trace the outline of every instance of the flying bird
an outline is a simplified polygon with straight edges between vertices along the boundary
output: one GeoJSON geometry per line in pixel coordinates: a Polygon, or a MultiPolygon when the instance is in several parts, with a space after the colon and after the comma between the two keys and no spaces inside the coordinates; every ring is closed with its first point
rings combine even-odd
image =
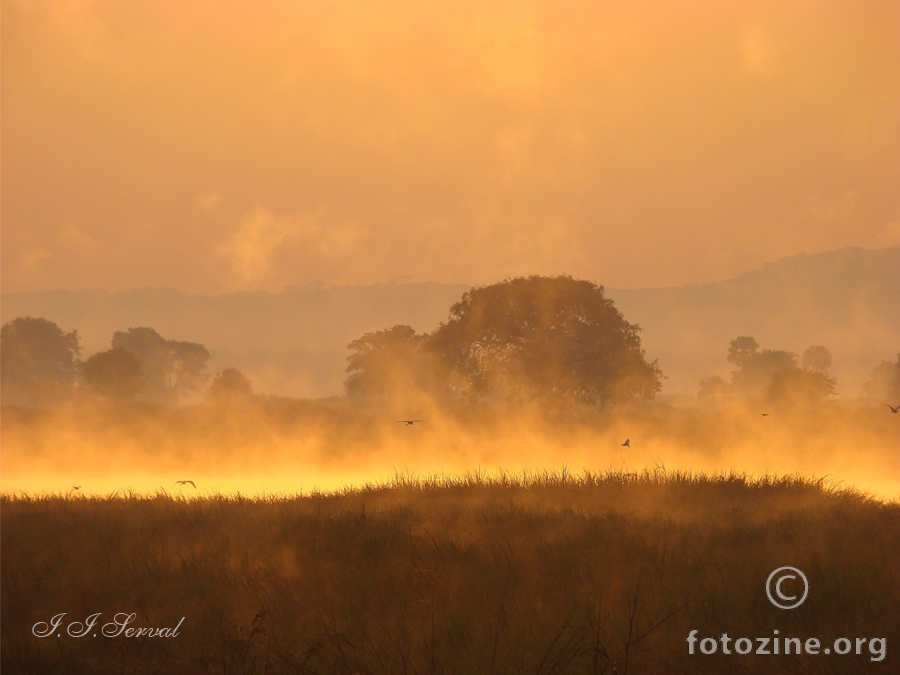
{"type": "Polygon", "coordinates": [[[419,422],[423,422],[424,420],[419,419],[416,419],[412,420],[398,420],[397,423],[403,423],[409,426],[411,426],[415,424],[413,423],[419,422]]]}
{"type": "Polygon", "coordinates": [[[621,445],[624,447],[630,447],[630,440],[631,439],[627,438],[626,439],[621,445]]]}
{"type": "Polygon", "coordinates": [[[896,413],[900,412],[900,405],[896,406],[897,407],[892,406],[889,404],[887,404],[888,406],[891,410],[891,412],[896,414],[896,413]]]}
{"type": "Polygon", "coordinates": [[[196,487],[195,483],[191,480],[180,480],[175,482],[176,485],[182,485],[189,484],[196,489],[196,487]]]}
{"type": "Polygon", "coordinates": [[[762,418],[763,417],[765,417],[769,416],[769,413],[761,413],[762,418]]]}
{"type": "Polygon", "coordinates": [[[80,490],[81,488],[81,486],[73,486],[72,490],[80,490]]]}

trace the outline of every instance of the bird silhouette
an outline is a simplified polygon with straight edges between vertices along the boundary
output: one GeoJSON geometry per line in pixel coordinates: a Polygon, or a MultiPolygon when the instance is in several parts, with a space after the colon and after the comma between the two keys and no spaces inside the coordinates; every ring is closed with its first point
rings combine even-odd
{"type": "Polygon", "coordinates": [[[763,417],[765,417],[769,416],[769,413],[761,413],[762,418],[763,417]]]}
{"type": "Polygon", "coordinates": [[[196,487],[195,483],[191,480],[180,480],[175,482],[176,485],[182,485],[189,484],[196,489],[196,487]]]}
{"type": "Polygon", "coordinates": [[[398,420],[397,423],[403,423],[409,426],[411,426],[415,424],[413,423],[419,422],[423,422],[424,420],[419,419],[416,419],[412,420],[398,420]]]}
{"type": "Polygon", "coordinates": [[[627,438],[626,439],[621,445],[624,447],[630,447],[630,440],[631,439],[627,438]]]}
{"type": "Polygon", "coordinates": [[[81,488],[81,486],[73,486],[72,490],[80,490],[81,488]]]}
{"type": "Polygon", "coordinates": [[[891,412],[896,414],[896,413],[900,412],[900,405],[896,406],[897,407],[892,406],[889,404],[887,404],[888,406],[891,410],[891,412]]]}

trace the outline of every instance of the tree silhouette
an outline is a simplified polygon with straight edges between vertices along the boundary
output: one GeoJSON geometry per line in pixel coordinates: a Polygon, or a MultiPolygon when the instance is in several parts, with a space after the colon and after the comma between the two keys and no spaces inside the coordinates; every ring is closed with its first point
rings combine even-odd
{"type": "Polygon", "coordinates": [[[700,381],[697,397],[702,400],[718,402],[722,400],[728,393],[729,387],[724,378],[716,375],[702,378],[700,381]]]}
{"type": "Polygon", "coordinates": [[[198,343],[167,341],[170,352],[168,387],[178,395],[184,395],[197,391],[208,381],[209,377],[206,371],[210,355],[206,348],[198,343]]]}
{"type": "Polygon", "coordinates": [[[207,395],[209,400],[220,403],[235,403],[249,400],[252,395],[252,388],[250,380],[236,368],[230,367],[218,373],[210,385],[207,395]]]}
{"type": "Polygon", "coordinates": [[[114,333],[111,347],[125,350],[136,356],[146,377],[145,394],[153,400],[168,403],[176,403],[179,397],[196,391],[208,380],[207,365],[210,358],[209,352],[201,344],[167,340],[150,327],[136,327],[124,332],[118,331],[114,333]]]}
{"type": "Polygon", "coordinates": [[[640,326],[626,322],[599,285],[565,276],[551,277],[532,276],[513,279],[489,286],[470,289],[450,310],[450,318],[429,337],[428,346],[435,353],[439,379],[445,386],[475,400],[493,397],[522,402],[541,400],[552,402],[601,404],[611,402],[650,398],[661,389],[661,375],[657,362],[647,363],[639,337],[640,326]]]}
{"type": "Polygon", "coordinates": [[[427,351],[427,336],[416,334],[413,328],[407,325],[396,325],[389,329],[368,333],[348,345],[349,351],[347,371],[349,375],[345,381],[345,390],[349,396],[382,396],[428,390],[431,371],[430,357],[427,351]]]}
{"type": "Polygon", "coordinates": [[[766,392],[766,398],[772,402],[796,405],[813,405],[827,398],[834,396],[836,392],[836,384],[834,380],[822,372],[794,367],[775,373],[771,379],[766,392]]]}
{"type": "Polygon", "coordinates": [[[80,350],[80,341],[76,330],[66,333],[55,323],[44,318],[20,317],[3,325],[0,331],[0,382],[2,382],[4,403],[10,402],[31,404],[50,401],[69,391],[75,380],[77,369],[77,360],[80,350]]]}
{"type": "Polygon", "coordinates": [[[121,348],[115,348],[92,355],[83,363],[83,384],[89,390],[108,399],[118,401],[126,401],[135,397],[144,387],[146,379],[142,371],[140,362],[136,356],[130,352],[121,348]]]}
{"type": "Polygon", "coordinates": [[[153,329],[148,327],[129,328],[126,332],[118,331],[114,333],[111,343],[112,349],[122,349],[134,355],[138,360],[146,378],[144,393],[151,399],[165,401],[171,399],[171,393],[169,389],[171,355],[168,346],[168,342],[153,329]]]}
{"type": "Polygon", "coordinates": [[[728,352],[727,359],[728,362],[740,368],[751,359],[757,355],[759,347],[758,343],[753,337],[745,336],[741,336],[731,341],[728,352]]]}
{"type": "Polygon", "coordinates": [[[828,370],[832,363],[832,356],[828,348],[820,345],[815,345],[807,348],[802,355],[802,362],[803,368],[827,375],[828,370]]]}
{"type": "Polygon", "coordinates": [[[884,361],[874,368],[868,381],[863,384],[863,391],[866,397],[875,401],[890,402],[892,406],[900,404],[900,353],[895,363],[884,361]]]}
{"type": "Polygon", "coordinates": [[[812,404],[836,394],[836,381],[827,375],[827,369],[832,359],[827,348],[819,346],[811,347],[804,352],[804,367],[800,368],[797,355],[789,351],[764,349],[760,350],[755,338],[743,336],[731,341],[726,359],[739,368],[731,374],[730,390],[749,400],[768,400],[774,402],[794,404],[812,404]]]}
{"type": "Polygon", "coordinates": [[[788,351],[764,349],[760,351],[755,350],[742,353],[739,362],[740,368],[732,373],[732,389],[747,398],[761,398],[765,396],[773,376],[782,371],[798,368],[798,360],[796,355],[788,351]]]}

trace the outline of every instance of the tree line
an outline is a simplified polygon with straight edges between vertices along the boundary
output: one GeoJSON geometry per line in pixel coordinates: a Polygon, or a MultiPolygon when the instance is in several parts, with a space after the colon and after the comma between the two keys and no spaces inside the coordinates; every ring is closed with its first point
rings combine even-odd
{"type": "MultiPolygon", "coordinates": [[[[827,347],[818,344],[808,347],[801,356],[786,350],[761,349],[754,337],[740,336],[731,341],[726,356],[726,361],[735,367],[729,379],[719,376],[705,377],[700,381],[698,395],[700,399],[715,401],[731,398],[778,403],[813,404],[836,396],[837,382],[829,373],[832,362],[832,355],[827,347]]],[[[862,386],[866,398],[900,400],[900,353],[895,363],[884,361],[874,369],[869,380],[862,386]]]]}
{"type": "MultiPolygon", "coordinates": [[[[444,401],[605,405],[609,403],[651,398],[661,389],[662,375],[657,362],[647,362],[640,342],[640,326],[627,322],[599,285],[565,276],[551,277],[531,276],[471,289],[449,309],[449,318],[431,333],[419,334],[407,324],[365,334],[350,343],[345,391],[351,400],[425,396],[444,401]]],[[[5,403],[49,401],[75,389],[115,401],[143,400],[173,405],[200,391],[207,384],[210,354],[202,344],[165,339],[152,328],[140,327],[114,333],[109,349],[80,361],[80,341],[76,330],[66,333],[48,319],[23,317],[2,326],[2,378],[5,403]]],[[[206,393],[214,398],[250,395],[250,383],[240,372],[230,368],[218,374],[206,393]]]]}
{"type": "MultiPolygon", "coordinates": [[[[35,405],[58,402],[78,391],[119,402],[138,400],[173,405],[201,390],[209,381],[208,364],[211,355],[202,344],[164,339],[154,328],[137,327],[115,332],[109,349],[81,360],[81,343],[77,331],[65,332],[55,323],[45,318],[20,317],[3,325],[0,331],[0,380],[4,404],[35,405]]],[[[206,392],[212,399],[251,394],[250,381],[235,369],[229,368],[217,374],[206,392]]]]}
{"type": "MultiPolygon", "coordinates": [[[[627,321],[599,285],[565,276],[547,277],[534,275],[470,289],[449,310],[449,318],[430,333],[417,333],[409,324],[366,333],[350,343],[344,393],[353,401],[396,399],[408,402],[421,398],[444,402],[599,406],[651,399],[661,390],[663,376],[657,361],[647,361],[640,339],[640,326],[627,321]]],[[[114,401],[140,400],[173,405],[201,392],[214,401],[247,400],[252,394],[251,382],[235,368],[227,368],[211,378],[208,369],[210,354],[202,344],[165,339],[151,327],[136,327],[114,333],[109,349],[80,360],[81,344],[76,330],[67,333],[47,318],[20,317],[2,326],[1,357],[3,402],[28,405],[54,401],[76,390],[114,401]]],[[[753,337],[743,336],[732,340],[725,358],[735,367],[728,380],[718,375],[701,379],[698,395],[705,400],[738,397],[753,400],[819,401],[835,396],[837,382],[830,376],[831,354],[825,346],[811,346],[801,357],[789,351],[762,349],[753,337]]],[[[896,364],[885,362],[876,367],[865,391],[872,398],[884,396],[900,402],[900,354],[896,364]]]]}

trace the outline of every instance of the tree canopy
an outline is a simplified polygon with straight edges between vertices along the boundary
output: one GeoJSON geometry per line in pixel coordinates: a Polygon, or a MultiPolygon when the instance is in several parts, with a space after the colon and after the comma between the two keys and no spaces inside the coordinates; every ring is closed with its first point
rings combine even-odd
{"type": "Polygon", "coordinates": [[[764,349],[743,354],[737,370],[732,373],[732,386],[735,392],[747,398],[759,398],[765,396],[774,376],[784,371],[798,369],[798,360],[796,354],[788,351],[764,349]]]}
{"type": "Polygon", "coordinates": [[[88,358],[83,365],[83,384],[89,390],[108,399],[118,401],[126,401],[135,397],[144,387],[146,379],[141,368],[140,361],[134,354],[121,348],[115,348],[95,354],[88,358]]]}
{"type": "Polygon", "coordinates": [[[115,332],[112,339],[112,348],[124,349],[137,357],[146,378],[145,394],[151,399],[163,402],[176,402],[180,397],[196,391],[208,380],[207,365],[211,355],[202,344],[167,340],[151,327],[137,327],[115,332]]]}
{"type": "Polygon", "coordinates": [[[365,335],[351,343],[346,389],[351,394],[385,390],[390,387],[428,388],[438,396],[457,395],[470,400],[498,399],[513,402],[543,401],[597,404],[653,397],[661,388],[661,374],[656,362],[647,363],[641,345],[638,326],[627,322],[598,285],[564,276],[552,277],[530,276],[472,289],[450,308],[449,319],[430,334],[417,335],[411,327],[402,325],[365,335]]]}
{"type": "Polygon", "coordinates": [[[450,310],[450,319],[439,326],[431,338],[438,360],[452,385],[477,398],[497,394],[513,400],[549,399],[560,402],[593,404],[651,398],[661,389],[661,372],[656,362],[647,363],[641,346],[639,326],[627,322],[600,286],[566,276],[548,277],[530,276],[470,290],[450,310]]]}
{"type": "Polygon", "coordinates": [[[728,362],[740,368],[751,359],[758,355],[759,345],[754,337],[747,336],[742,336],[736,338],[730,342],[727,357],[728,362]]]}
{"type": "Polygon", "coordinates": [[[427,336],[417,334],[409,325],[396,325],[389,329],[367,333],[347,345],[350,352],[347,369],[348,376],[345,382],[345,391],[352,396],[365,396],[408,393],[412,391],[423,391],[430,388],[429,379],[431,371],[430,359],[427,350],[427,336]]]}
{"type": "Polygon", "coordinates": [[[80,340],[77,331],[66,333],[55,323],[44,318],[21,317],[4,324],[0,330],[0,380],[3,384],[4,398],[10,397],[14,402],[35,402],[40,399],[58,395],[74,383],[77,371],[80,340]]]}
{"type": "Polygon", "coordinates": [[[837,382],[828,375],[827,370],[831,363],[831,353],[825,346],[814,345],[804,351],[802,365],[795,353],[783,350],[760,349],[756,339],[748,336],[740,336],[731,341],[727,353],[727,361],[738,368],[731,373],[731,382],[726,385],[723,378],[713,377],[701,379],[698,397],[709,400],[721,399],[727,392],[749,400],[768,400],[773,402],[799,404],[812,404],[835,395],[837,382]]]}
{"type": "Polygon", "coordinates": [[[807,348],[802,355],[802,362],[803,368],[827,375],[829,369],[832,363],[832,356],[830,351],[827,347],[819,345],[814,345],[807,348]]]}
{"type": "Polygon", "coordinates": [[[234,403],[246,401],[252,397],[252,386],[250,380],[236,368],[229,367],[217,374],[210,385],[207,394],[208,400],[219,403],[234,403]]]}
{"type": "Polygon", "coordinates": [[[895,362],[884,361],[874,368],[868,381],[863,384],[863,392],[867,398],[879,401],[890,402],[892,406],[900,404],[900,353],[895,362]]]}

